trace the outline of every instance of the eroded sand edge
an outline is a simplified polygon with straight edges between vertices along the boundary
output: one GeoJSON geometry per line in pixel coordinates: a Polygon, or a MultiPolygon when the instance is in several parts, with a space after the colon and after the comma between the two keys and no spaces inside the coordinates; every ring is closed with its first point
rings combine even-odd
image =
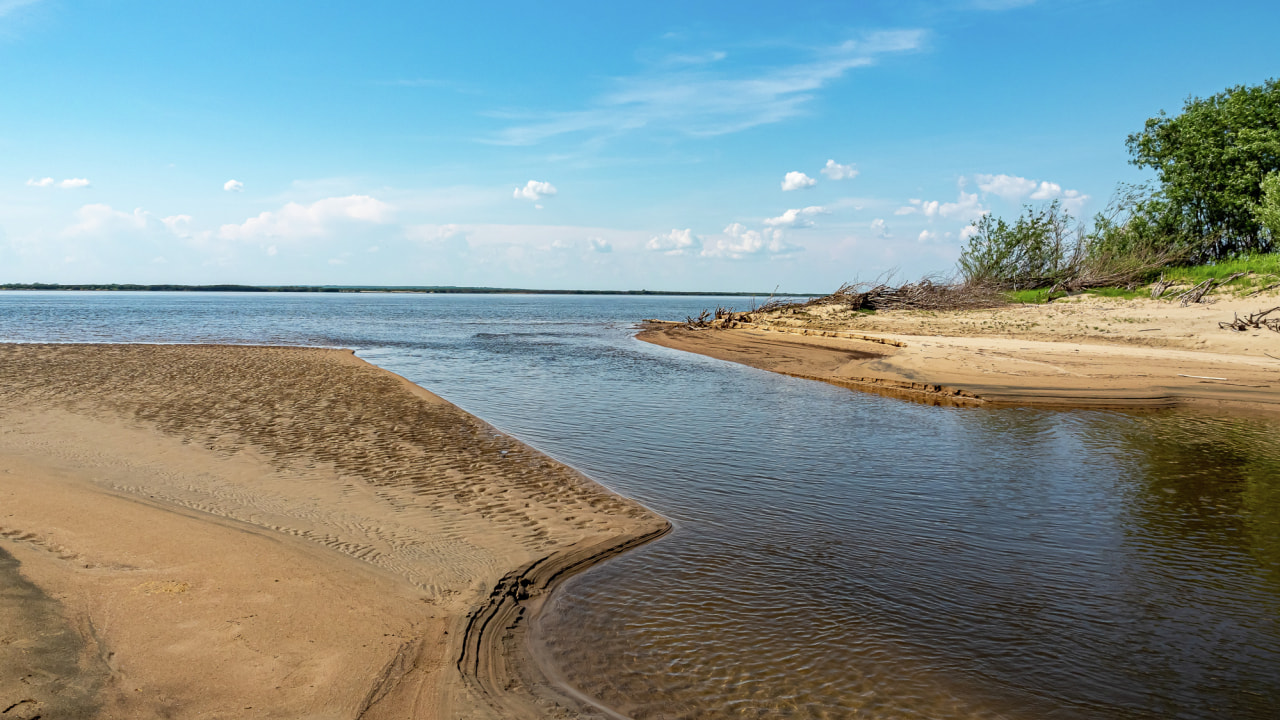
{"type": "Polygon", "coordinates": [[[592,710],[547,682],[523,650],[522,626],[548,592],[566,576],[667,531],[667,522],[405,380],[338,350],[163,345],[0,345],[0,547],[21,565],[0,565],[0,588],[0,707],[15,717],[278,717],[391,718],[571,716],[592,710]]]}

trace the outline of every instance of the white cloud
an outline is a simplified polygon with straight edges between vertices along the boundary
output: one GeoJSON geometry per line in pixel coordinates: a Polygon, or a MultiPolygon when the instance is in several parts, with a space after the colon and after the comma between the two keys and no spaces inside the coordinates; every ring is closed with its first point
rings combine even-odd
{"type": "Polygon", "coordinates": [[[780,255],[792,253],[802,248],[785,242],[780,231],[774,228],[767,228],[762,231],[751,230],[736,221],[725,228],[722,236],[717,238],[714,244],[704,249],[700,255],[707,257],[725,257],[735,259],[740,259],[753,256],[780,255]]]}
{"type": "Polygon", "coordinates": [[[646,244],[646,250],[657,251],[670,255],[678,255],[697,250],[702,247],[701,239],[694,235],[690,229],[674,229],[667,233],[652,237],[646,244]]]}
{"type": "Polygon", "coordinates": [[[138,232],[163,228],[177,237],[189,237],[191,216],[183,214],[165,217],[160,217],[139,207],[131,212],[119,211],[106,204],[95,203],[82,206],[75,213],[76,222],[64,230],[64,236],[100,236],[122,232],[138,232]]]}
{"type": "Polygon", "coordinates": [[[924,43],[925,32],[918,30],[876,32],[835,46],[800,50],[806,56],[785,64],[755,62],[756,58],[746,57],[741,63],[727,64],[663,65],[640,74],[615,80],[614,87],[581,110],[508,116],[521,123],[505,129],[493,141],[500,144],[529,145],[563,134],[586,133],[602,137],[640,130],[669,131],[692,136],[713,136],[736,132],[766,124],[775,123],[801,114],[817,92],[855,68],[874,65],[881,56],[915,50],[924,43]]]}
{"type": "Polygon", "coordinates": [[[838,180],[851,179],[855,178],[859,175],[859,171],[852,165],[845,165],[837,163],[832,159],[829,159],[824,167],[820,172],[832,180],[838,180]]]}
{"type": "Polygon", "coordinates": [[[786,173],[781,185],[782,191],[792,191],[811,187],[815,185],[817,181],[802,172],[794,171],[786,173]]]}
{"type": "Polygon", "coordinates": [[[588,238],[588,246],[591,251],[598,253],[608,253],[612,252],[613,248],[612,244],[603,238],[597,237],[588,238]]]}
{"type": "Polygon", "coordinates": [[[963,191],[963,177],[957,200],[953,202],[927,201],[914,198],[909,200],[910,205],[901,207],[895,211],[895,215],[921,214],[932,220],[939,217],[948,219],[957,218],[968,220],[985,215],[988,211],[982,206],[977,193],[967,193],[963,191]]]}
{"type": "Polygon", "coordinates": [[[141,230],[146,228],[150,214],[138,207],[131,213],[115,210],[106,204],[98,203],[85,205],[76,211],[77,222],[64,232],[68,235],[93,235],[125,229],[134,230],[141,230]]]}
{"type": "Polygon", "coordinates": [[[870,229],[875,233],[877,237],[884,238],[889,238],[893,236],[885,220],[880,218],[876,218],[870,224],[870,229]]]}
{"type": "Polygon", "coordinates": [[[812,216],[829,213],[825,208],[818,206],[812,206],[804,208],[787,210],[780,216],[766,219],[762,222],[767,226],[774,227],[802,228],[813,226],[812,216]]]}
{"type": "Polygon", "coordinates": [[[529,180],[524,187],[518,187],[514,190],[513,197],[516,199],[524,199],[536,201],[544,197],[553,196],[559,192],[555,186],[548,182],[529,180]]]}
{"type": "Polygon", "coordinates": [[[959,234],[959,239],[963,242],[978,234],[978,229],[975,225],[971,224],[961,230],[959,234]]]}
{"type": "Polygon", "coordinates": [[[1038,201],[1060,200],[1064,210],[1073,215],[1078,215],[1089,197],[1076,190],[1064,190],[1060,184],[1049,181],[1039,181],[1017,176],[1003,174],[997,175],[984,175],[980,174],[975,176],[980,190],[984,193],[994,194],[1008,201],[1017,201],[1025,198],[1038,201]]]}
{"type": "Polygon", "coordinates": [[[37,187],[57,187],[63,189],[77,189],[89,187],[91,184],[89,180],[84,178],[68,178],[61,181],[56,181],[51,177],[39,178],[41,179],[31,178],[26,181],[26,186],[37,187]]]}
{"type": "Polygon", "coordinates": [[[179,237],[190,237],[191,215],[181,214],[172,216],[166,217],[160,219],[161,223],[173,234],[179,237]]]}
{"type": "Polygon", "coordinates": [[[231,192],[241,192],[244,187],[244,183],[234,179],[230,179],[223,185],[224,191],[231,192]]]}
{"type": "Polygon", "coordinates": [[[979,174],[974,177],[981,192],[996,195],[1010,201],[1015,201],[1026,196],[1036,189],[1037,185],[1035,181],[1026,178],[1004,174],[995,175],[979,174]]]}
{"type": "Polygon", "coordinates": [[[1084,205],[1091,197],[1074,190],[1067,190],[1063,192],[1061,199],[1063,208],[1072,215],[1078,217],[1082,211],[1084,205]]]}
{"type": "Polygon", "coordinates": [[[917,239],[917,242],[922,243],[926,243],[936,239],[938,237],[936,233],[926,229],[927,230],[922,230],[917,239]]]}
{"type": "Polygon", "coordinates": [[[344,222],[356,222],[379,224],[388,222],[392,210],[391,206],[370,196],[354,195],[323,199],[306,206],[292,201],[277,211],[264,212],[239,224],[226,224],[221,227],[218,234],[224,239],[243,240],[273,237],[292,239],[323,236],[329,234],[335,225],[344,222]]]}
{"type": "Polygon", "coordinates": [[[1040,183],[1035,192],[1031,193],[1030,198],[1036,200],[1049,200],[1058,197],[1062,194],[1062,188],[1059,184],[1046,181],[1040,183]]]}

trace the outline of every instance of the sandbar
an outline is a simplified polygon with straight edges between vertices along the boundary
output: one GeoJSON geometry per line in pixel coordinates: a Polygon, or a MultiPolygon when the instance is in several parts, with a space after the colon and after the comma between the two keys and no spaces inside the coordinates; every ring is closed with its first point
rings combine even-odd
{"type": "Polygon", "coordinates": [[[0,709],[5,719],[174,717],[479,718],[593,715],[591,703],[548,681],[527,652],[522,630],[543,599],[564,577],[669,531],[667,521],[422,389],[343,350],[237,346],[0,344],[0,709]]]}
{"type": "Polygon", "coordinates": [[[1237,333],[1220,327],[1218,323],[1280,305],[1280,299],[1273,295],[1253,298],[1214,298],[1210,303],[1187,306],[1156,300],[1077,297],[1042,305],[1014,305],[987,310],[850,312],[829,306],[755,315],[750,322],[731,329],[689,329],[678,323],[651,324],[637,335],[640,340],[785,374],[935,405],[1037,406],[1061,408],[1133,409],[1191,407],[1211,411],[1273,415],[1280,412],[1280,334],[1266,328],[1237,333]]]}

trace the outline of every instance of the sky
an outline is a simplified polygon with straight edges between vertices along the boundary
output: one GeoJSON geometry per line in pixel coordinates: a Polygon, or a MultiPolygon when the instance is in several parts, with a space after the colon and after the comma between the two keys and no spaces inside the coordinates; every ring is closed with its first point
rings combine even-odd
{"type": "Polygon", "coordinates": [[[1119,183],[1151,180],[1151,173],[1129,165],[1125,138],[1162,110],[1176,114],[1187,100],[1280,76],[1280,3],[1076,0],[584,2],[367,3],[0,0],[0,282],[490,286],[559,289],[827,292],[845,282],[952,274],[972,222],[986,212],[1007,217],[1054,200],[1084,219],[1103,209],[1119,183]]]}

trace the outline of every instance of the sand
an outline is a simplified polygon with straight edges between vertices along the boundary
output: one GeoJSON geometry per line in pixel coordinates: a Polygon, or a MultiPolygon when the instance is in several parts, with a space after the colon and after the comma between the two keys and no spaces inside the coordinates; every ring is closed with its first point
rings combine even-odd
{"type": "Polygon", "coordinates": [[[560,579],[667,531],[667,522],[418,387],[340,350],[214,346],[0,345],[0,718],[268,717],[295,718],[492,718],[592,714],[584,700],[548,681],[524,648],[524,622],[560,579]]]}
{"type": "Polygon", "coordinates": [[[727,330],[688,330],[676,325],[653,325],[638,335],[642,340],[777,372],[928,403],[951,405],[1014,405],[1127,409],[1191,406],[1210,411],[1274,414],[1280,411],[1280,334],[1266,329],[1240,333],[1220,328],[1217,323],[1280,305],[1280,297],[1273,295],[1248,298],[1214,297],[1210,303],[1184,307],[1176,302],[1077,297],[1042,305],[1015,305],[991,310],[943,312],[917,311],[854,313],[830,308],[757,316],[749,326],[727,330]]]}

